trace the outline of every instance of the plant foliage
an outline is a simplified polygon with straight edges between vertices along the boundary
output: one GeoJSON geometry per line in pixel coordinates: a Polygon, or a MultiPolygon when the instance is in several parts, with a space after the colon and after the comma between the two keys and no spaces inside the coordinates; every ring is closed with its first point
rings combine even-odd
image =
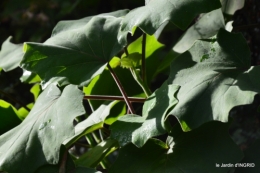
{"type": "Polygon", "coordinates": [[[86,17],[82,19],[59,22],[53,30],[51,37],[43,43],[26,42],[22,45],[16,45],[10,42],[11,36],[3,43],[0,55],[0,70],[9,71],[17,67],[25,70],[20,81],[34,85],[30,88],[36,102],[23,107],[18,110],[8,102],[0,99],[0,172],[17,173],[41,173],[91,172],[130,173],[134,172],[149,173],[169,172],[202,173],[226,173],[232,171],[252,173],[260,167],[238,169],[234,167],[216,167],[216,164],[231,164],[247,162],[259,163],[259,157],[255,157],[253,151],[260,152],[256,144],[246,151],[245,156],[227,133],[232,121],[229,117],[230,110],[235,107],[252,103],[255,95],[260,92],[260,83],[258,79],[260,72],[259,66],[251,66],[249,48],[242,35],[232,33],[232,27],[227,27],[223,12],[231,15],[243,6],[244,1],[238,4],[227,0],[159,0],[146,0],[144,6],[131,10],[123,10],[86,17]],[[176,43],[167,49],[158,39],[167,23],[172,23],[182,30],[186,30],[176,43]],[[142,33],[137,37],[127,37],[129,33],[134,34],[137,29],[142,33]],[[81,145],[81,153],[72,152],[81,145]],[[156,88],[150,86],[157,82],[156,88]],[[152,35],[160,30],[156,37],[152,35]],[[89,110],[83,100],[89,105],[89,110]],[[164,75],[167,79],[159,78],[164,75]]]}

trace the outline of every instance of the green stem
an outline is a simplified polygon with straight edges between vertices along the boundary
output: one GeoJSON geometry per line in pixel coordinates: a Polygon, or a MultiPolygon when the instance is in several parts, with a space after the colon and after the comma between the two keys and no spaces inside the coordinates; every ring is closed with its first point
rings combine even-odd
{"type": "Polygon", "coordinates": [[[23,107],[29,112],[31,111],[27,106],[18,100],[17,100],[8,94],[1,90],[0,89],[0,93],[7,97],[14,102],[18,103],[19,105],[23,107]]]}
{"type": "Polygon", "coordinates": [[[96,136],[95,132],[93,132],[92,135],[96,143],[99,144],[101,141],[97,135],[96,136]]]}
{"type": "Polygon", "coordinates": [[[111,67],[109,63],[108,62],[107,66],[110,72],[118,87],[121,93],[122,94],[127,105],[130,110],[131,114],[135,114],[135,112],[131,103],[129,100],[127,95],[120,81],[114,71],[111,67]]]}
{"type": "Polygon", "coordinates": [[[145,93],[147,98],[148,97],[152,94],[152,93],[149,88],[146,82],[143,81],[138,73],[134,68],[130,68],[130,70],[134,78],[141,87],[145,93]]]}
{"type": "MultiPolygon", "coordinates": [[[[134,68],[130,68],[130,70],[132,74],[132,75],[136,81],[141,87],[145,93],[146,95],[146,97],[148,97],[152,94],[148,86],[147,82],[142,79],[141,78],[140,76],[134,68]]],[[[142,45],[142,64],[143,72],[142,74],[146,74],[145,73],[145,65],[143,67],[143,63],[145,64],[145,46],[146,42],[144,41],[142,45]]],[[[125,46],[124,50],[127,57],[129,54],[127,49],[125,46]]],[[[143,37],[144,36],[143,40],[146,40],[146,36],[144,33],[143,37]]],[[[145,76],[146,75],[143,75],[143,78],[146,79],[145,76]]]]}
{"type": "Polygon", "coordinates": [[[87,134],[86,137],[86,139],[88,143],[91,147],[94,147],[96,144],[91,135],[89,134],[87,134]]]}

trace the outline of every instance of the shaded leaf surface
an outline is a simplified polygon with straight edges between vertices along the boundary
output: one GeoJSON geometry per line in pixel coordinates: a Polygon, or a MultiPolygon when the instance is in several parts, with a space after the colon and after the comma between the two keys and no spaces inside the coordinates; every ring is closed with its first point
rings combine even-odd
{"type": "MultiPolygon", "coordinates": [[[[83,86],[88,84],[94,77],[102,73],[107,64],[123,47],[117,42],[117,35],[122,18],[111,16],[97,16],[92,18],[85,25],[79,24],[79,27],[76,26],[64,31],[60,31],[55,34],[43,44],[31,43],[26,43],[24,47],[25,54],[21,64],[23,68],[38,74],[42,80],[45,86],[51,83],[57,83],[61,85],[64,85],[69,83],[83,86]]],[[[72,25],[77,25],[77,22],[72,22],[72,25]]],[[[122,15],[121,11],[118,15],[122,15]]]]}
{"type": "Polygon", "coordinates": [[[81,166],[93,168],[97,166],[102,159],[109,153],[115,150],[118,146],[118,144],[116,140],[110,139],[106,139],[108,140],[103,141],[94,147],[89,151],[88,151],[84,154],[78,159],[75,162],[75,163],[77,166],[81,166]]]}
{"type": "Polygon", "coordinates": [[[258,66],[254,67],[250,67],[250,52],[245,40],[240,34],[232,34],[221,29],[216,38],[202,41],[197,41],[191,49],[178,57],[172,64],[171,69],[171,73],[168,82],[172,84],[180,85],[181,87],[177,97],[178,97],[179,102],[171,113],[178,118],[184,130],[188,130],[196,128],[202,124],[209,121],[216,120],[224,122],[228,122],[228,115],[230,110],[234,107],[240,105],[248,104],[252,103],[255,94],[260,91],[260,84],[259,80],[254,80],[256,76],[260,76],[260,69],[258,66]]]}
{"type": "Polygon", "coordinates": [[[169,21],[173,23],[181,29],[185,29],[196,16],[201,13],[205,13],[216,9],[221,7],[220,1],[216,0],[210,0],[212,1],[204,0],[181,0],[183,1],[175,0],[162,0],[158,1],[152,0],[153,1],[146,2],[145,6],[137,8],[129,12],[125,17],[122,22],[122,26],[118,37],[121,42],[123,42],[128,32],[134,33],[135,27],[140,27],[142,30],[150,35],[154,34],[157,29],[165,22],[169,21]]]}
{"type": "Polygon", "coordinates": [[[181,38],[173,48],[174,52],[182,53],[189,49],[194,43],[196,40],[201,39],[206,39],[213,36],[217,34],[220,28],[225,28],[225,23],[223,15],[221,9],[218,9],[205,14],[202,14],[197,22],[193,25],[185,32],[181,38]]]}
{"type": "Polygon", "coordinates": [[[85,113],[84,107],[82,105],[83,93],[75,86],[69,85],[64,89],[62,94],[56,86],[50,85],[39,97],[34,107],[24,121],[20,125],[9,131],[0,137],[0,169],[12,173],[23,172],[30,173],[34,172],[39,167],[46,164],[57,164],[59,160],[59,153],[62,142],[66,139],[74,135],[74,131],[73,122],[74,118],[85,113]]]}
{"type": "Polygon", "coordinates": [[[2,44],[1,52],[0,53],[0,67],[5,71],[9,71],[14,69],[18,67],[22,59],[24,52],[23,54],[22,48],[22,44],[18,44],[18,45],[11,43],[10,41],[12,37],[10,37],[12,36],[8,37],[6,41],[2,44]]]}
{"type": "Polygon", "coordinates": [[[134,143],[138,147],[142,147],[146,142],[149,138],[160,135],[166,133],[166,129],[165,122],[166,116],[169,110],[171,110],[178,102],[176,98],[176,94],[179,89],[179,86],[172,85],[168,85],[165,83],[148,98],[143,107],[143,115],[142,117],[135,115],[127,115],[123,117],[119,118],[119,120],[112,124],[110,128],[112,132],[111,137],[118,140],[119,144],[123,146],[130,142],[134,143]],[[167,93],[169,95],[164,95],[167,93]]]}
{"type": "Polygon", "coordinates": [[[172,140],[168,140],[168,145],[156,139],[151,139],[141,148],[137,148],[132,143],[125,146],[119,150],[119,156],[114,164],[109,171],[110,173],[119,172],[130,173],[134,172],[151,173],[165,172],[184,173],[225,173],[231,168],[217,168],[215,163],[237,163],[242,157],[242,153],[236,145],[228,135],[228,124],[224,124],[219,122],[211,122],[201,126],[197,129],[190,132],[182,132],[182,131],[179,125],[173,128],[173,134],[169,137],[172,140]]]}

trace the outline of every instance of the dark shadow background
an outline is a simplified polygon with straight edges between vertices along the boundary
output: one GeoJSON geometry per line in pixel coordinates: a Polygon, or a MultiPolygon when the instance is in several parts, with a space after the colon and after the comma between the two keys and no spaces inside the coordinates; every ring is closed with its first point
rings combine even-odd
{"type": "MultiPolygon", "coordinates": [[[[144,5],[145,1],[137,0],[59,0],[0,0],[0,43],[2,44],[9,36],[13,36],[13,43],[22,43],[26,41],[39,42],[43,42],[50,37],[53,27],[61,20],[72,20],[107,12],[115,11],[121,9],[132,9],[144,5]]],[[[252,52],[252,65],[260,65],[260,0],[246,0],[244,8],[236,12],[234,16],[226,16],[226,18],[232,18],[234,21],[234,32],[241,32],[245,37],[252,52]]],[[[260,115],[257,111],[257,109],[260,104],[260,97],[256,96],[254,104],[247,106],[243,106],[235,108],[231,111],[231,116],[234,121],[232,126],[230,129],[230,133],[241,149],[246,149],[258,138],[260,138],[260,115]]],[[[2,71],[0,77],[0,89],[26,104],[33,102],[33,95],[29,93],[29,89],[33,86],[31,85],[21,83],[19,79],[22,74],[22,69],[16,69],[7,73],[2,71]]],[[[170,48],[177,40],[183,32],[173,26],[167,26],[159,40],[170,48]]],[[[161,85],[168,76],[160,76],[153,82],[154,88],[161,85]]],[[[4,96],[0,94],[0,99],[4,99],[19,108],[21,106],[4,96]]]]}

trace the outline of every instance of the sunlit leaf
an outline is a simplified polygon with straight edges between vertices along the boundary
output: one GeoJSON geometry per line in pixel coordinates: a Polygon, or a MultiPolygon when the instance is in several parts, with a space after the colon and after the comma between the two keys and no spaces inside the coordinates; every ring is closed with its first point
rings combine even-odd
{"type": "Polygon", "coordinates": [[[63,142],[64,145],[69,146],[79,139],[81,137],[98,129],[102,128],[105,120],[108,115],[109,115],[111,108],[112,107],[118,102],[116,101],[114,101],[107,105],[102,105],[96,110],[85,120],[79,123],[75,126],[75,135],[63,142]]]}
{"type": "Polygon", "coordinates": [[[26,70],[24,70],[22,76],[20,78],[21,82],[32,84],[30,83],[39,83],[41,81],[40,77],[36,74],[26,70]]]}
{"type": "MultiPolygon", "coordinates": [[[[156,74],[156,70],[160,64],[161,60],[161,57],[160,52],[161,54],[164,47],[164,45],[157,41],[157,39],[153,36],[146,35],[146,47],[145,51],[146,59],[146,63],[150,65],[147,65],[146,68],[146,72],[148,85],[150,83],[156,74]]],[[[142,43],[143,37],[139,37],[139,38],[130,44],[128,45],[127,49],[130,55],[139,53],[141,57],[142,51],[142,43]]],[[[124,53],[122,56],[122,58],[126,56],[124,53]]]]}
{"type": "Polygon", "coordinates": [[[0,136],[0,169],[12,173],[23,172],[32,173],[39,167],[46,164],[57,164],[59,160],[59,153],[62,142],[66,139],[74,135],[73,121],[76,117],[85,113],[82,103],[83,95],[81,91],[75,86],[70,85],[65,88],[62,93],[56,86],[50,85],[39,97],[32,110],[30,113],[22,123],[6,133],[0,136]]]}
{"type": "Polygon", "coordinates": [[[221,29],[216,38],[214,38],[207,40],[197,41],[191,49],[179,56],[172,62],[171,69],[171,74],[168,82],[172,84],[180,85],[181,87],[177,97],[179,102],[171,113],[178,118],[182,125],[183,130],[188,130],[196,128],[202,124],[209,121],[216,120],[224,122],[228,122],[229,111],[234,107],[240,105],[248,104],[252,103],[254,97],[260,90],[260,84],[259,80],[253,80],[260,75],[260,69],[258,66],[254,67],[250,67],[250,52],[245,40],[241,34],[233,34],[221,29]]]}
{"type": "Polygon", "coordinates": [[[143,107],[143,116],[141,117],[137,115],[127,115],[119,118],[119,120],[112,124],[110,128],[112,132],[111,135],[112,138],[117,139],[120,145],[123,146],[130,142],[134,143],[138,147],[142,147],[146,142],[149,138],[161,135],[167,132],[166,129],[165,122],[167,114],[178,102],[176,98],[176,94],[179,89],[179,86],[173,85],[167,85],[165,82],[162,87],[155,91],[155,93],[150,96],[145,103],[143,107]]]}
{"type": "Polygon", "coordinates": [[[12,36],[8,37],[6,41],[2,44],[2,47],[0,53],[0,67],[5,71],[9,71],[14,69],[18,67],[22,59],[24,52],[23,54],[22,48],[22,44],[18,44],[18,45],[12,43],[9,41],[13,38],[11,37],[12,36]]]}
{"type": "Polygon", "coordinates": [[[123,47],[123,45],[119,44],[117,38],[117,34],[120,26],[122,11],[119,11],[115,17],[110,15],[99,16],[93,17],[83,25],[80,21],[71,22],[72,27],[69,29],[60,31],[54,35],[42,44],[32,43],[25,43],[24,48],[25,54],[21,63],[22,67],[39,75],[42,81],[44,87],[51,83],[58,83],[59,85],[72,84],[76,84],[81,86],[86,85],[96,76],[102,73],[107,64],[123,47]]]}
{"type": "Polygon", "coordinates": [[[183,29],[187,28],[191,22],[198,14],[203,13],[209,12],[216,9],[221,7],[219,0],[210,0],[212,1],[204,0],[181,0],[183,1],[177,0],[161,0],[159,1],[153,0],[145,3],[146,5],[135,9],[129,12],[125,17],[122,22],[122,26],[119,33],[118,37],[121,42],[124,43],[125,38],[129,32],[133,34],[137,26],[142,30],[150,35],[154,34],[157,29],[165,22],[169,21],[173,23],[180,28],[183,29]]]}

